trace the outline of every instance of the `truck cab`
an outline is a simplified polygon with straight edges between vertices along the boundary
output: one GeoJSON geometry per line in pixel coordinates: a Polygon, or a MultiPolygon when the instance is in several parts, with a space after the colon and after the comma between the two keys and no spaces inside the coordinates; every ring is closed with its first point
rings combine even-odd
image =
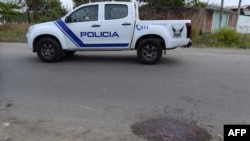
{"type": "Polygon", "coordinates": [[[131,44],[131,40],[133,35],[133,31],[135,22],[135,15],[130,13],[135,13],[132,3],[128,3],[114,2],[111,3],[107,2],[101,2],[97,3],[91,3],[80,7],[76,9],[76,10],[60,20],[54,22],[64,34],[70,39],[67,43],[67,47],[72,48],[76,48],[76,47],[80,50],[120,50],[129,49],[131,44]]]}

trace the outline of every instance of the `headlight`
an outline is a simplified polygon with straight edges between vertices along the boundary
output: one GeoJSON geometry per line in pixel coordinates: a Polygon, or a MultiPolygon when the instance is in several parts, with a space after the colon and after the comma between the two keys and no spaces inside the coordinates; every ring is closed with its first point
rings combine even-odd
{"type": "Polygon", "coordinates": [[[34,25],[33,25],[29,27],[26,34],[29,34],[32,29],[34,28],[34,25]]]}

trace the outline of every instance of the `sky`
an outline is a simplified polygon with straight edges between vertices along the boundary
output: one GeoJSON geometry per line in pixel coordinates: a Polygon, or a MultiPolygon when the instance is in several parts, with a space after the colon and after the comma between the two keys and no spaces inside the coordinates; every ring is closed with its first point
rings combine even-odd
{"type": "Polygon", "coordinates": [[[62,4],[66,9],[71,10],[73,9],[73,5],[72,0],[59,0],[63,3],[62,4]]]}
{"type": "MultiPolygon", "coordinates": [[[[227,6],[238,6],[239,2],[239,0],[224,0],[224,7],[227,6]]],[[[199,0],[203,2],[209,2],[207,3],[211,4],[221,5],[221,0],[199,0]]],[[[250,5],[250,0],[242,0],[241,6],[242,5],[250,5]]]]}
{"type": "MultiPolygon", "coordinates": [[[[238,6],[239,2],[239,0],[224,0],[224,7],[227,6],[238,6]]],[[[61,0],[62,4],[64,5],[66,9],[72,10],[73,9],[72,0],[61,0]]],[[[208,2],[210,4],[214,4],[219,5],[221,4],[221,0],[199,0],[203,2],[208,2]]],[[[242,0],[241,6],[242,5],[250,5],[250,0],[242,0]]]]}

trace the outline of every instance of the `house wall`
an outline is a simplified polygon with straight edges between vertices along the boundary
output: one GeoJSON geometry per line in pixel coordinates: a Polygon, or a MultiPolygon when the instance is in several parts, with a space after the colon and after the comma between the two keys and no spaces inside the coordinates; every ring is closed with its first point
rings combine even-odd
{"type": "Polygon", "coordinates": [[[228,28],[233,29],[235,29],[236,20],[237,18],[237,14],[235,13],[233,13],[229,15],[228,28]]]}
{"type": "MultiPolygon", "coordinates": [[[[212,30],[211,30],[212,32],[217,30],[219,29],[220,19],[220,11],[214,11],[213,14],[213,19],[212,30]]],[[[229,15],[229,13],[224,12],[222,15],[221,27],[224,28],[228,27],[229,15]]]]}
{"type": "MultiPolygon", "coordinates": [[[[140,10],[140,19],[143,20],[167,20],[167,19],[171,20],[190,19],[192,23],[193,29],[194,27],[197,31],[206,32],[211,32],[214,25],[214,29],[218,29],[215,24],[214,22],[219,21],[218,17],[214,19],[214,10],[210,9],[198,8],[171,8],[157,7],[153,8],[149,7],[141,7],[140,10]]],[[[227,27],[234,28],[235,22],[236,21],[235,14],[230,14],[226,13],[223,17],[224,17],[224,27],[227,27]]]]}
{"type": "Polygon", "coordinates": [[[204,17],[204,21],[203,32],[211,32],[213,19],[213,11],[211,10],[207,10],[206,13],[206,17],[204,17]]]}
{"type": "Polygon", "coordinates": [[[213,12],[211,11],[207,11],[206,9],[198,8],[168,8],[170,9],[164,8],[158,8],[142,7],[144,8],[140,8],[140,19],[143,20],[168,20],[166,19],[173,20],[177,20],[190,19],[192,23],[192,27],[198,31],[205,32],[211,32],[212,22],[213,12]]]}
{"type": "Polygon", "coordinates": [[[250,16],[246,16],[240,15],[238,19],[237,27],[237,31],[241,33],[250,33],[250,16]]]}

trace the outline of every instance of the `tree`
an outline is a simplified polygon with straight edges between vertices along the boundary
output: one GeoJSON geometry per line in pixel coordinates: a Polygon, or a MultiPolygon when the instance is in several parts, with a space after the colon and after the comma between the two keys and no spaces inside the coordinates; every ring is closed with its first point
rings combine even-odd
{"type": "Polygon", "coordinates": [[[73,1],[75,5],[74,6],[76,7],[82,4],[90,2],[94,2],[95,0],[90,1],[92,0],[73,0],[73,1]]]}
{"type": "Polygon", "coordinates": [[[186,3],[187,6],[193,7],[197,7],[204,8],[208,6],[208,3],[204,2],[202,2],[199,0],[188,0],[186,3]]]}
{"type": "Polygon", "coordinates": [[[185,0],[173,0],[169,2],[171,3],[170,4],[174,7],[181,7],[185,5],[185,0]]]}
{"type": "MultiPolygon", "coordinates": [[[[76,7],[86,3],[93,2],[104,1],[108,1],[106,0],[73,0],[75,8],[76,7]]],[[[121,1],[127,1],[125,0],[120,0],[121,1]]],[[[118,0],[116,0],[116,1],[120,1],[118,0]]]]}
{"type": "Polygon", "coordinates": [[[0,8],[1,18],[4,24],[5,23],[10,23],[12,20],[13,19],[18,16],[21,15],[21,8],[23,8],[19,5],[15,3],[6,3],[0,2],[0,8]]]}
{"type": "Polygon", "coordinates": [[[66,14],[66,9],[62,7],[60,0],[26,0],[27,9],[27,13],[28,17],[30,17],[31,21],[36,22],[43,22],[57,19],[66,14]],[[30,14],[33,16],[29,16],[30,14]]]}
{"type": "Polygon", "coordinates": [[[169,7],[181,7],[185,5],[185,0],[146,0],[151,6],[156,5],[166,6],[169,7]]]}

